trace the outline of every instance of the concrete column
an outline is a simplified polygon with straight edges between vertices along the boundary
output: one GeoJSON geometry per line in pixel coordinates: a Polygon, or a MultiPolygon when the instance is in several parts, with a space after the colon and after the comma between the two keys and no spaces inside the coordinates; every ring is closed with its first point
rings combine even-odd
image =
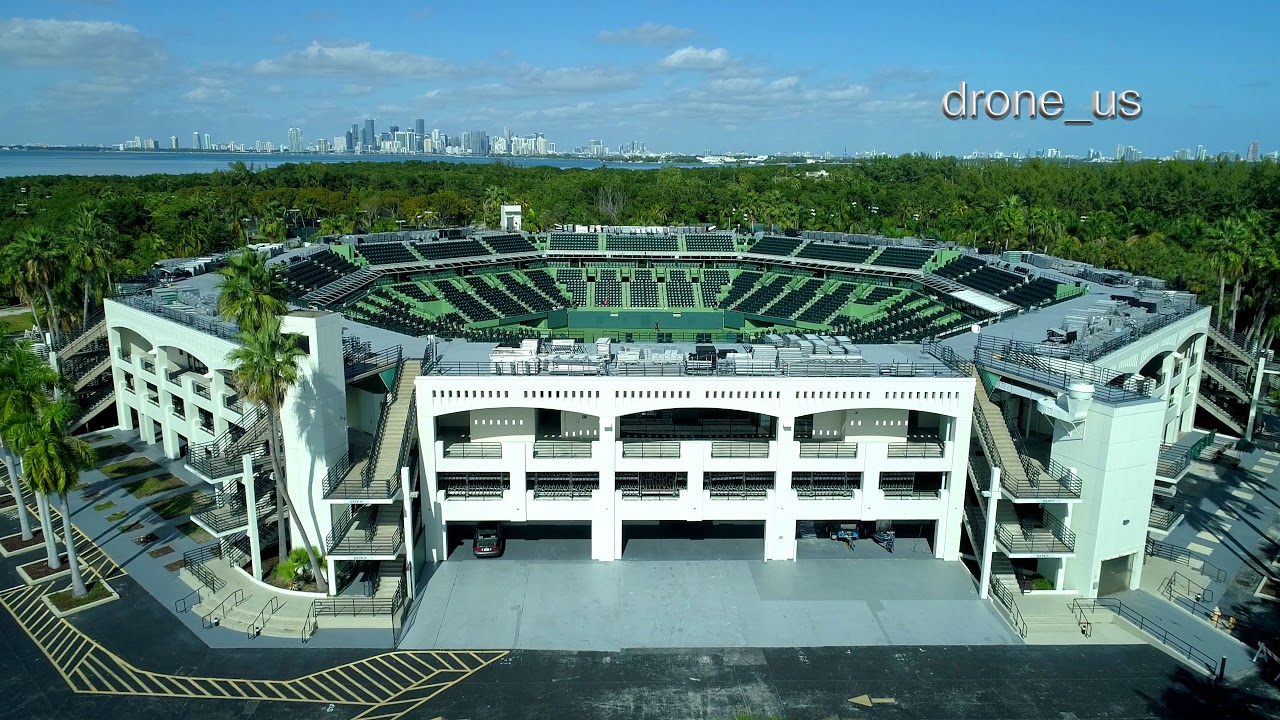
{"type": "Polygon", "coordinates": [[[1245,428],[1244,437],[1245,441],[1251,441],[1253,434],[1264,383],[1266,363],[1265,356],[1259,355],[1257,359],[1257,367],[1254,374],[1254,382],[1252,390],[1247,422],[1245,428]]]}
{"type": "Polygon", "coordinates": [[[1000,484],[1001,468],[992,466],[991,473],[991,481],[986,510],[986,526],[984,530],[984,538],[982,554],[980,558],[980,583],[979,594],[985,600],[988,596],[992,570],[992,557],[995,550],[995,537],[997,505],[1000,497],[1000,484]]]}
{"type": "Polygon", "coordinates": [[[415,562],[416,557],[414,542],[414,532],[412,520],[413,515],[411,510],[413,499],[411,498],[410,467],[401,467],[400,472],[403,523],[404,531],[404,544],[408,569],[408,576],[407,585],[408,597],[412,598],[414,589],[416,573],[415,562]]]}
{"type": "Polygon", "coordinates": [[[242,469],[245,492],[248,526],[247,532],[250,542],[251,564],[253,577],[261,581],[263,576],[261,564],[261,544],[259,530],[259,520],[256,506],[257,500],[253,467],[252,455],[246,453],[242,458],[242,469]]]}

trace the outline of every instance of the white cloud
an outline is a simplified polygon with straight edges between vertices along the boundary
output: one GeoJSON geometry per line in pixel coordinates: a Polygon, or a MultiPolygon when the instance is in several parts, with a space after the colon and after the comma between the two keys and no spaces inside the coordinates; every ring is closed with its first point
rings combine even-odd
{"type": "Polygon", "coordinates": [[[597,33],[597,40],[607,43],[648,45],[663,47],[670,47],[687,41],[695,34],[692,29],[667,25],[661,25],[650,22],[646,22],[638,27],[618,30],[603,30],[597,33]]]}
{"type": "Polygon", "coordinates": [[[686,47],[675,51],[663,58],[659,63],[662,67],[674,70],[714,71],[723,69],[730,64],[730,53],[724,48],[709,49],[692,47],[686,47]]]}
{"type": "Polygon", "coordinates": [[[360,77],[372,82],[387,78],[425,78],[442,76],[456,69],[451,64],[438,58],[409,53],[374,49],[370,43],[353,43],[313,41],[308,47],[288,53],[278,58],[259,61],[253,65],[253,72],[265,75],[315,75],[360,77]]]}
{"type": "Polygon", "coordinates": [[[640,79],[635,71],[609,66],[547,68],[525,65],[519,65],[500,72],[501,82],[456,86],[434,89],[423,96],[436,101],[446,100],[459,102],[480,99],[509,99],[581,93],[599,94],[617,92],[633,88],[639,84],[640,79]]]}
{"type": "Polygon", "coordinates": [[[37,66],[70,66],[101,73],[124,69],[129,65],[134,72],[146,71],[140,64],[162,60],[164,53],[159,41],[140,32],[137,28],[119,23],[12,18],[0,20],[0,58],[20,65],[37,66]]]}

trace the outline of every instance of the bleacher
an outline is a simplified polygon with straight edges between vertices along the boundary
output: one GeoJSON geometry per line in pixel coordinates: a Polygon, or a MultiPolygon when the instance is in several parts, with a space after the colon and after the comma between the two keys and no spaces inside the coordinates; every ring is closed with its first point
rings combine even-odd
{"type": "Polygon", "coordinates": [[[437,297],[428,293],[420,286],[416,283],[403,283],[391,286],[396,290],[413,299],[425,303],[438,300],[437,297]]]}
{"type": "Polygon", "coordinates": [[[805,309],[796,319],[802,322],[821,324],[826,323],[831,317],[848,303],[857,286],[849,283],[840,283],[837,287],[821,297],[812,305],[805,309]]]}
{"type": "Polygon", "coordinates": [[[789,256],[803,243],[804,239],[781,236],[771,236],[765,235],[751,247],[750,251],[756,253],[784,256],[789,256]]]}
{"type": "Polygon", "coordinates": [[[357,266],[332,251],[324,250],[288,264],[284,269],[282,276],[288,290],[288,298],[293,299],[298,298],[315,289],[324,286],[356,271],[357,266]]]}
{"type": "Polygon", "coordinates": [[[505,289],[519,302],[534,312],[546,312],[554,308],[555,304],[533,287],[519,281],[514,273],[501,273],[496,276],[505,289]]]}
{"type": "Polygon", "coordinates": [[[812,278],[806,278],[803,282],[782,294],[772,306],[765,311],[768,316],[791,318],[806,304],[812,300],[823,285],[823,281],[812,278]]]}
{"type": "Polygon", "coordinates": [[[660,307],[658,287],[651,269],[638,269],[633,272],[630,284],[630,307],[639,308],[655,308],[660,307]]]}
{"type": "Polygon", "coordinates": [[[685,235],[685,241],[686,249],[691,252],[733,252],[735,247],[731,236],[707,233],[685,235]]]}
{"type": "Polygon", "coordinates": [[[579,233],[550,233],[549,238],[549,250],[588,250],[595,251],[599,249],[599,236],[595,234],[579,233]]]}
{"type": "Polygon", "coordinates": [[[557,268],[556,273],[556,280],[564,285],[572,297],[573,304],[580,306],[588,305],[588,287],[584,277],[584,272],[582,268],[557,268]]]}
{"type": "Polygon", "coordinates": [[[464,292],[447,280],[441,280],[434,283],[435,286],[446,301],[456,309],[469,322],[476,322],[495,319],[499,316],[477,300],[469,292],[464,292]]]}
{"type": "Polygon", "coordinates": [[[361,299],[344,310],[353,319],[407,335],[419,336],[431,332],[433,325],[429,319],[415,312],[398,298],[394,297],[390,286],[380,286],[372,289],[361,299]]]}
{"type": "Polygon", "coordinates": [[[547,272],[537,269],[524,271],[525,275],[541,293],[551,301],[554,306],[561,307],[568,307],[572,302],[559,291],[554,279],[547,272]]]}
{"type": "Polygon", "coordinates": [[[521,303],[509,294],[490,285],[484,277],[468,276],[464,281],[485,303],[497,311],[499,317],[512,317],[531,314],[532,310],[521,303]]]}
{"type": "Polygon", "coordinates": [[[731,281],[728,293],[719,306],[726,309],[734,309],[739,301],[748,294],[764,274],[754,271],[742,271],[731,281]]]}
{"type": "Polygon", "coordinates": [[[907,269],[921,269],[933,256],[935,251],[926,249],[891,246],[885,248],[872,260],[871,264],[888,267],[895,267],[907,269]]]}
{"type": "Polygon", "coordinates": [[[1025,308],[1047,304],[1051,304],[1057,297],[1059,283],[1042,278],[1036,278],[1028,283],[1018,285],[1004,292],[1001,297],[1006,300],[1025,308]]]}
{"type": "Polygon", "coordinates": [[[683,269],[670,269],[668,273],[666,285],[667,306],[675,308],[692,308],[697,307],[694,294],[694,287],[688,278],[687,272],[683,269]]]}
{"type": "Polygon", "coordinates": [[[421,262],[420,258],[413,253],[404,243],[394,242],[385,242],[381,243],[365,243],[356,247],[356,251],[362,256],[368,260],[369,264],[374,266],[413,263],[421,262]]]}
{"type": "Polygon", "coordinates": [[[730,282],[729,271],[724,269],[714,268],[704,270],[701,277],[702,303],[704,307],[712,308],[717,307],[717,297],[721,289],[730,282]]]}
{"type": "Polygon", "coordinates": [[[480,239],[492,249],[494,253],[501,254],[528,253],[535,252],[536,248],[522,235],[515,233],[485,236],[480,239]]]}
{"type": "Polygon", "coordinates": [[[791,280],[791,276],[778,275],[763,285],[759,286],[752,292],[737,302],[737,309],[744,313],[757,314],[767,305],[777,299],[791,280]]]}
{"type": "Polygon", "coordinates": [[[877,286],[865,297],[855,300],[856,304],[870,305],[874,305],[899,295],[903,292],[900,288],[893,288],[881,286],[877,286]]]}
{"type": "Polygon", "coordinates": [[[933,271],[935,275],[954,280],[985,265],[984,262],[970,255],[963,255],[933,271]]]}
{"type": "Polygon", "coordinates": [[[425,243],[415,243],[412,248],[426,260],[436,260],[467,257],[478,257],[490,255],[490,253],[478,240],[471,238],[459,240],[450,240],[425,243]]]}
{"type": "Polygon", "coordinates": [[[876,248],[871,246],[834,244],[811,242],[802,249],[797,255],[798,257],[850,263],[864,263],[876,248]]]}
{"type": "Polygon", "coordinates": [[[594,286],[594,304],[598,306],[618,308],[623,307],[622,287],[615,269],[604,268],[596,270],[597,276],[594,286]]]}
{"type": "Polygon", "coordinates": [[[679,252],[678,240],[675,236],[661,235],[611,235],[605,237],[605,251],[624,252],[679,252]]]}
{"type": "Polygon", "coordinates": [[[1013,289],[1024,282],[1025,276],[998,269],[984,264],[984,266],[977,269],[970,273],[958,278],[957,282],[990,295],[998,296],[1005,292],[1013,289]]]}

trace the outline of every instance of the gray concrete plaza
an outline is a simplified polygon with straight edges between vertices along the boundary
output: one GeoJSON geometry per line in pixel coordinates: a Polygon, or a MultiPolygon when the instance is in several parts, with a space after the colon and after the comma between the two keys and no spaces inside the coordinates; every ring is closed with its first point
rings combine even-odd
{"type": "Polygon", "coordinates": [[[401,648],[469,648],[615,651],[628,648],[916,645],[1009,645],[1021,643],[987,601],[979,599],[971,576],[961,563],[938,561],[925,552],[912,551],[914,541],[903,541],[893,556],[867,541],[854,552],[830,540],[806,540],[805,557],[833,553],[830,558],[767,563],[738,557],[759,556],[759,540],[708,540],[633,540],[625,556],[638,558],[607,563],[576,559],[575,540],[511,540],[503,559],[474,560],[466,543],[436,570],[404,631],[401,648]],[[719,553],[729,559],[707,559],[719,553]]]}

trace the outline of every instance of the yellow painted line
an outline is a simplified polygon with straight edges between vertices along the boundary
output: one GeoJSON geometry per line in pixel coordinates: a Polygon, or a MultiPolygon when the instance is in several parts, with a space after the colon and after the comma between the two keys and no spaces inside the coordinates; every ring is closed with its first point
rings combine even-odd
{"type": "Polygon", "coordinates": [[[376,675],[380,680],[376,681],[380,686],[390,688],[392,692],[402,689],[402,683],[379,669],[382,664],[378,662],[376,658],[372,658],[363,666],[362,675],[365,670],[376,675]]]}
{"type": "Polygon", "coordinates": [[[354,698],[361,699],[368,699],[375,702],[379,699],[379,695],[363,685],[354,675],[347,674],[354,672],[348,667],[341,670],[334,670],[332,679],[337,679],[339,683],[332,685],[331,690],[340,690],[354,698]]]}
{"type": "Polygon", "coordinates": [[[85,672],[85,677],[90,681],[89,685],[99,690],[105,689],[110,690],[114,690],[114,688],[106,676],[105,671],[101,672],[102,668],[100,668],[96,656],[89,656],[82,664],[82,668],[85,672]]]}
{"type": "Polygon", "coordinates": [[[407,684],[412,684],[421,681],[423,677],[422,673],[399,654],[393,654],[382,657],[383,661],[390,668],[404,677],[407,684]]]}
{"type": "Polygon", "coordinates": [[[229,692],[227,688],[227,680],[219,678],[200,678],[199,681],[205,683],[210,691],[211,696],[215,693],[224,697],[231,698],[240,697],[239,693],[229,692]]]}
{"type": "Polygon", "coordinates": [[[152,674],[150,680],[158,689],[156,695],[175,696],[186,694],[185,690],[176,680],[173,676],[152,674]]]}
{"type": "Polygon", "coordinates": [[[359,675],[366,680],[369,686],[376,688],[380,691],[389,695],[395,692],[394,685],[389,686],[384,684],[386,678],[379,675],[383,680],[376,679],[363,671],[367,670],[372,673],[378,674],[366,663],[359,666],[353,666],[348,670],[359,675]]]}
{"type": "Polygon", "coordinates": [[[476,660],[480,667],[482,667],[487,664],[485,660],[478,655],[477,653],[473,652],[466,653],[476,660]]]}
{"type": "Polygon", "coordinates": [[[453,652],[446,653],[449,658],[457,664],[460,668],[468,670],[470,669],[468,665],[465,660],[459,658],[457,654],[453,652]]]}
{"type": "Polygon", "coordinates": [[[385,669],[389,673],[393,673],[398,679],[392,678],[394,684],[406,684],[411,683],[411,678],[406,675],[391,662],[392,656],[380,656],[375,658],[385,669]]]}
{"type": "MultiPolygon", "coordinates": [[[[424,678],[429,677],[441,668],[430,664],[422,658],[415,654],[398,655],[397,659],[408,667],[417,677],[424,678]]],[[[444,663],[438,663],[438,665],[447,665],[444,663]]]]}

